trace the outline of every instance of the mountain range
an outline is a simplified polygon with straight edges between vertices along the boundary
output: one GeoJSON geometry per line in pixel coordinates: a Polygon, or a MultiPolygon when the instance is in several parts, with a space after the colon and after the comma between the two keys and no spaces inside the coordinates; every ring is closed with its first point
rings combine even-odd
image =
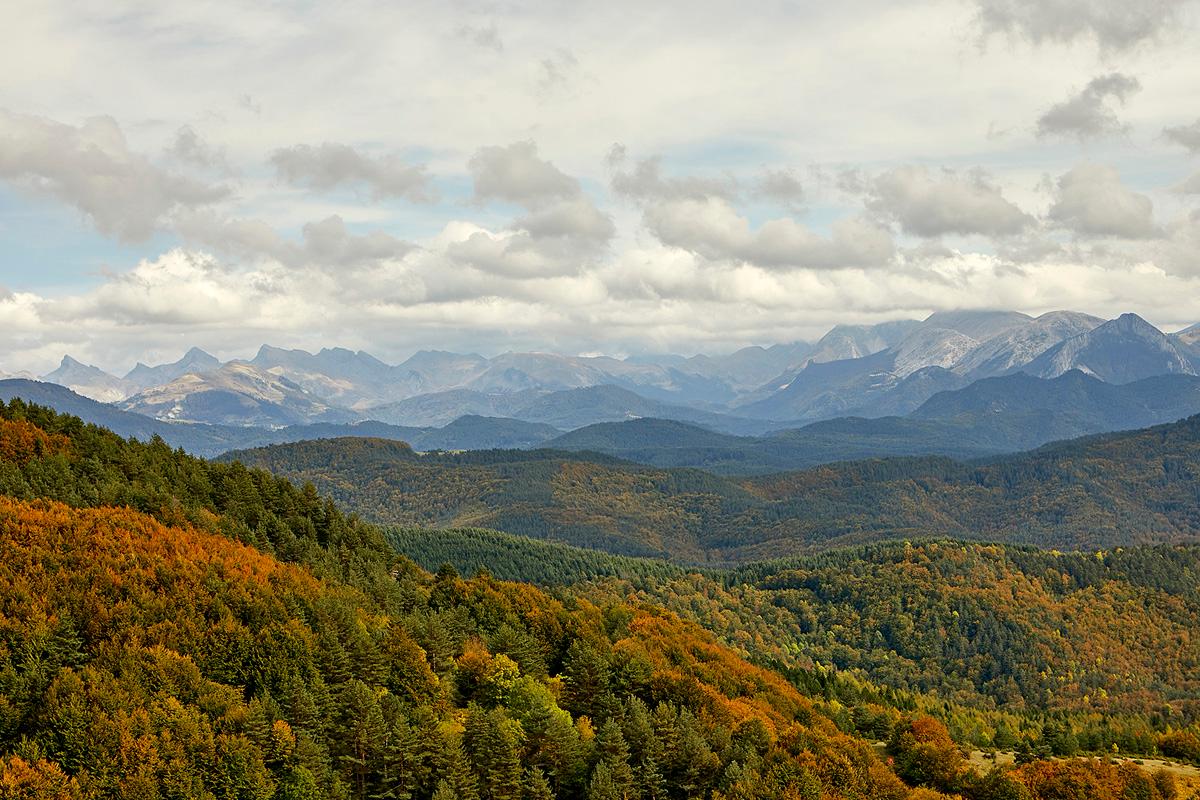
{"type": "Polygon", "coordinates": [[[650,417],[684,422],[731,435],[752,436],[846,416],[873,418],[911,415],[937,393],[967,388],[980,380],[1019,373],[1050,379],[1077,370],[1114,386],[1162,375],[1196,376],[1200,370],[1200,324],[1168,336],[1132,313],[1107,321],[1080,312],[1058,311],[1035,317],[1008,311],[937,312],[923,320],[901,320],[866,326],[837,326],[816,342],[744,348],[726,355],[648,355],[626,358],[512,352],[493,357],[429,350],[392,366],[362,351],[326,347],[316,353],[262,346],[252,359],[224,362],[195,347],[176,362],[154,366],[139,363],[121,378],[67,356],[43,380],[69,387],[77,393],[158,420],[268,429],[311,424],[347,424],[369,420],[405,427],[441,427],[465,415],[508,418],[565,430],[650,417]]]}

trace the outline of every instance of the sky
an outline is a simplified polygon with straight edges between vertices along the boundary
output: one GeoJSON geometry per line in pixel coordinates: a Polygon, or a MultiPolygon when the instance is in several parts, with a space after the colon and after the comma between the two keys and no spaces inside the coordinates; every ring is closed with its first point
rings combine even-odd
{"type": "Polygon", "coordinates": [[[0,373],[49,372],[64,353],[122,374],[136,362],[169,362],[196,345],[224,358],[251,356],[261,343],[308,349],[343,345],[396,363],[419,349],[572,353],[727,352],[741,346],[817,338],[834,325],[920,317],[945,309],[1079,310],[1108,318],[1132,310],[1169,332],[1200,321],[1200,6],[1195,0],[947,0],[943,2],[474,2],[72,2],[7,0],[0,13],[0,373]]]}

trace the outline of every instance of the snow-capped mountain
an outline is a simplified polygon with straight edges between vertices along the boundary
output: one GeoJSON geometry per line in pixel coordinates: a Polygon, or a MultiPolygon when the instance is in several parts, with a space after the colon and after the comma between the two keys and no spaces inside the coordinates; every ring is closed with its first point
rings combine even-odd
{"type": "Polygon", "coordinates": [[[1110,383],[1121,384],[1157,375],[1168,374],[1197,375],[1197,369],[1190,356],[1185,353],[1167,336],[1136,314],[1124,314],[1087,332],[1062,341],[1033,360],[1025,367],[1025,371],[1038,377],[1051,378],[1075,369],[1110,383]]]}
{"type": "Polygon", "coordinates": [[[43,381],[64,386],[79,394],[101,402],[113,402],[121,400],[130,394],[132,387],[121,379],[94,366],[84,364],[68,355],[64,355],[58,368],[42,377],[43,381]]]}
{"type": "Polygon", "coordinates": [[[245,363],[231,363],[211,372],[186,374],[164,385],[145,390],[120,403],[120,408],[164,420],[200,422],[223,425],[273,427],[320,422],[341,423],[361,418],[349,410],[329,405],[287,378],[263,371],[245,363]]]}
{"type": "Polygon", "coordinates": [[[676,419],[710,419],[727,431],[754,420],[784,423],[847,415],[876,416],[908,413],[938,391],[958,389],[978,379],[1023,371],[1050,378],[1076,368],[1114,384],[1160,374],[1196,374],[1200,369],[1200,324],[1168,336],[1131,314],[1109,322],[1078,312],[1054,311],[1035,317],[1008,311],[956,311],[868,326],[839,324],[814,344],[802,342],[745,348],[723,355],[615,357],[512,352],[492,357],[427,350],[393,366],[363,351],[327,347],[315,353],[263,345],[251,360],[225,363],[195,347],[175,363],[153,366],[140,363],[122,379],[68,357],[46,379],[107,402],[127,400],[124,406],[165,419],[276,426],[315,420],[376,419],[414,425],[444,424],[466,413],[558,424],[638,418],[654,412],[676,419]],[[532,411],[540,398],[554,395],[555,411],[532,411]],[[592,388],[611,392],[568,394],[592,388]]]}
{"type": "Polygon", "coordinates": [[[1103,324],[1104,320],[1090,315],[1067,311],[1057,311],[1044,314],[1026,324],[1011,329],[983,342],[957,365],[958,370],[977,378],[1004,374],[1025,366],[1047,350],[1065,340],[1090,331],[1103,324]]]}
{"type": "Polygon", "coordinates": [[[185,374],[206,372],[218,369],[221,365],[220,360],[200,348],[194,347],[176,362],[150,367],[140,361],[123,379],[134,392],[168,383],[185,374]]]}

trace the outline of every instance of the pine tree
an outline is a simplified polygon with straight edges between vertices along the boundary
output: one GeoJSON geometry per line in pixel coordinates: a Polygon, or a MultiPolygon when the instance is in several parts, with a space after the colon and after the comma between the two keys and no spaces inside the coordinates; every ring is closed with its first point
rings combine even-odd
{"type": "Polygon", "coordinates": [[[501,709],[497,709],[488,714],[488,726],[486,742],[487,758],[487,772],[484,784],[488,800],[520,800],[522,789],[522,770],[518,745],[509,720],[501,709]]]}
{"type": "Polygon", "coordinates": [[[609,719],[601,727],[596,740],[596,748],[600,763],[607,765],[617,797],[624,799],[630,797],[633,791],[633,773],[629,763],[629,749],[625,741],[620,725],[614,719],[609,719]]]}
{"type": "Polygon", "coordinates": [[[587,800],[621,800],[621,796],[613,780],[612,774],[606,763],[600,762],[594,770],[588,784],[587,800]]]}
{"type": "Polygon", "coordinates": [[[470,765],[470,761],[460,739],[456,736],[445,739],[440,759],[439,790],[441,785],[445,785],[456,800],[479,800],[478,780],[470,765]]]}
{"type": "Polygon", "coordinates": [[[523,800],[553,800],[553,794],[549,782],[540,768],[534,767],[526,772],[524,786],[523,800]]]}

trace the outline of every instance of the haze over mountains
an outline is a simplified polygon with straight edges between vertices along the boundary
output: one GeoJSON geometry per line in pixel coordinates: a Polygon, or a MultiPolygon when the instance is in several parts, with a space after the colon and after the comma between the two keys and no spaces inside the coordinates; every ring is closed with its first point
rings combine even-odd
{"type": "MultiPolygon", "coordinates": [[[[457,449],[499,446],[535,446],[587,426],[647,419],[675,421],[673,447],[654,447],[654,463],[704,465],[726,472],[807,466],[830,458],[935,452],[965,457],[1018,450],[1059,438],[1167,422],[1200,411],[1194,388],[1200,368],[1200,324],[1168,336],[1132,313],[1107,321],[1082,313],[1061,310],[1036,317],[1012,311],[961,311],[867,326],[837,326],[816,342],[750,347],[720,356],[645,355],[627,358],[510,352],[494,357],[425,350],[394,366],[361,351],[327,347],[316,353],[263,346],[252,359],[224,362],[196,347],[175,362],[155,366],[139,363],[121,378],[67,356],[44,380],[111,406],[105,419],[118,410],[165,423],[164,438],[203,454],[217,454],[231,438],[243,445],[292,440],[290,434],[231,436],[239,427],[273,431],[317,425],[336,425],[336,435],[397,435],[415,444],[457,449]],[[464,417],[475,418],[468,435],[428,434],[464,417]],[[841,417],[910,419],[807,427],[841,417]],[[714,444],[703,432],[742,438],[714,444]],[[347,428],[368,421],[386,427],[347,428]],[[1143,384],[1166,375],[1178,380],[1143,384]]],[[[564,438],[557,444],[631,456],[648,429],[644,426],[619,434],[629,441],[613,442],[613,431],[564,438]]],[[[113,424],[135,435],[160,429],[125,420],[113,424]]],[[[78,401],[58,397],[72,412],[80,413],[78,401]]]]}

